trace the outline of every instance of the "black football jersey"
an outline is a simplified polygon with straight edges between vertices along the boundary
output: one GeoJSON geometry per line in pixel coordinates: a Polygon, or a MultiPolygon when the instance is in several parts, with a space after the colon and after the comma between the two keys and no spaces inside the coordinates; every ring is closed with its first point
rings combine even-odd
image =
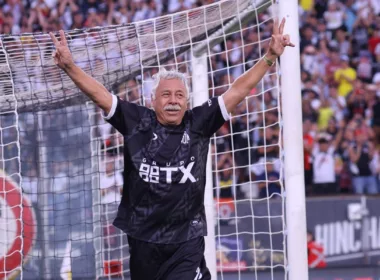
{"type": "Polygon", "coordinates": [[[109,114],[106,118],[124,137],[124,185],[122,198],[114,225],[133,237],[147,242],[167,244],[184,242],[196,237],[207,235],[207,230],[204,205],[204,194],[206,175],[206,164],[210,138],[224,123],[229,117],[222,97],[211,98],[201,106],[186,111],[181,124],[177,126],[165,126],[159,123],[153,110],[127,102],[113,96],[113,104],[109,114]]]}

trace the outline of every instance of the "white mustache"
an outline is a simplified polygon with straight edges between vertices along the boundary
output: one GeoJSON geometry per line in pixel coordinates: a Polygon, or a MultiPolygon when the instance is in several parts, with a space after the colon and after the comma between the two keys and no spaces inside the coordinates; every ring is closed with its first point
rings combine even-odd
{"type": "Polygon", "coordinates": [[[180,111],[181,109],[181,108],[178,104],[174,105],[168,104],[170,105],[166,105],[164,108],[165,111],[180,111]]]}

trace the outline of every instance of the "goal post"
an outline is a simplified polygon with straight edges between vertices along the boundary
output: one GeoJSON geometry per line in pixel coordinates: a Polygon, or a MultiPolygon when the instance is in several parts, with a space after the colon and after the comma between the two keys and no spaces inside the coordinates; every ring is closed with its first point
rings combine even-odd
{"type": "Polygon", "coordinates": [[[289,277],[290,280],[304,279],[308,280],[308,273],[306,227],[306,205],[304,175],[303,145],[302,120],[301,80],[300,65],[301,65],[299,44],[300,42],[299,33],[298,0],[279,0],[279,16],[286,19],[285,33],[290,35],[291,41],[295,44],[295,48],[287,48],[281,57],[281,79],[282,105],[284,151],[285,149],[284,160],[286,195],[286,212],[287,234],[287,249],[289,277]]]}
{"type": "MultiPolygon", "coordinates": [[[[213,190],[213,181],[212,177],[211,154],[209,149],[206,168],[206,182],[204,199],[205,213],[206,211],[207,230],[208,234],[205,240],[205,255],[206,263],[211,273],[212,279],[217,279],[216,256],[215,229],[214,220],[215,216],[213,190]]],[[[192,71],[192,87],[193,91],[192,98],[193,106],[199,106],[208,100],[209,96],[208,74],[207,65],[207,57],[205,53],[197,56],[193,55],[191,59],[192,71]]]]}

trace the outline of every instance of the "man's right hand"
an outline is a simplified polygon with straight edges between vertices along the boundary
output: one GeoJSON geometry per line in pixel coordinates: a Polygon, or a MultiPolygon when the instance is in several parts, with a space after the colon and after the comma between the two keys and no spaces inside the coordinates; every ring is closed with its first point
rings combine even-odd
{"type": "Polygon", "coordinates": [[[67,70],[71,67],[75,65],[74,62],[72,55],[68,46],[68,44],[63,30],[59,30],[60,37],[60,41],[58,41],[54,34],[50,32],[50,36],[54,44],[56,49],[53,53],[53,56],[55,64],[63,70],[67,70]]]}

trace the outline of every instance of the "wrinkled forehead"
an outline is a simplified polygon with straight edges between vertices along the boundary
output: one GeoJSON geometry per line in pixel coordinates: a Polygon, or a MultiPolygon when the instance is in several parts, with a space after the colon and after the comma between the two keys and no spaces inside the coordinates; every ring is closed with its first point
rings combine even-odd
{"type": "Polygon", "coordinates": [[[159,91],[164,91],[168,90],[173,91],[179,91],[187,92],[187,89],[185,83],[181,79],[177,78],[172,78],[170,79],[162,79],[160,80],[158,85],[157,88],[159,91]]]}

